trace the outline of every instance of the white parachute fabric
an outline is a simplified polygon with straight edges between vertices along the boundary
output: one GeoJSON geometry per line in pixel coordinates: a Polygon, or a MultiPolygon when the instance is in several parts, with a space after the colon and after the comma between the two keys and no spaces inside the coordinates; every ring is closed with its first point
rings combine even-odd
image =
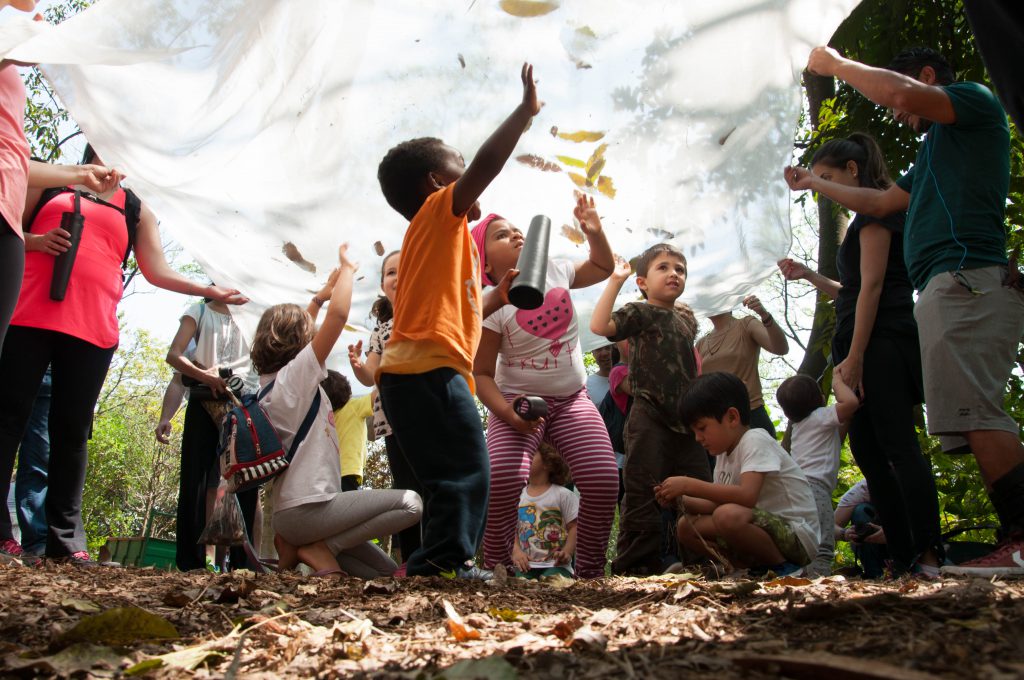
{"type": "MultiPolygon", "coordinates": [[[[780,173],[789,160],[800,109],[799,76],[811,47],[826,41],[857,0],[737,0],[625,3],[608,0],[467,0],[425,3],[408,0],[219,0],[105,0],[55,28],[21,23],[0,34],[0,52],[22,61],[44,61],[46,74],[105,162],[119,167],[170,233],[219,285],[239,288],[253,300],[233,313],[250,339],[262,309],[279,302],[306,303],[335,264],[338,243],[348,241],[361,264],[350,323],[364,326],[381,277],[377,241],[386,252],[400,247],[406,224],[385,202],[376,181],[376,166],[391,145],[418,136],[438,136],[471,159],[478,147],[521,99],[520,65],[532,61],[544,107],[522,139],[513,158],[480,200],[484,213],[497,212],[524,228],[534,214],[547,214],[554,223],[551,254],[582,259],[588,255],[571,220],[572,190],[579,188],[595,195],[614,251],[630,259],[655,242],[672,241],[690,258],[685,300],[704,314],[729,309],[769,275],[790,246],[789,197],[780,173]]],[[[598,285],[573,296],[584,316],[600,292],[598,285]]],[[[630,284],[622,299],[637,296],[630,284]]],[[[585,337],[587,350],[600,341],[585,337]]]]}

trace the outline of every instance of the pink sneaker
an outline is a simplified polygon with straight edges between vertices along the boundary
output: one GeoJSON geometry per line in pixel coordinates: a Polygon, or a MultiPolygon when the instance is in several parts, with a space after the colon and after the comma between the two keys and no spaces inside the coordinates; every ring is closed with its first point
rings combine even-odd
{"type": "Polygon", "coordinates": [[[392,573],[392,577],[397,578],[407,578],[407,563],[403,562],[396,570],[396,571],[392,573]]]}
{"type": "Polygon", "coordinates": [[[19,557],[23,555],[23,549],[19,542],[13,538],[11,539],[7,539],[0,543],[0,553],[15,557],[19,557]]]}
{"type": "Polygon", "coordinates": [[[1005,542],[987,555],[958,565],[943,566],[940,571],[944,575],[957,575],[985,577],[1011,575],[1024,576],[1024,540],[1018,539],[1013,539],[1005,542]]]}

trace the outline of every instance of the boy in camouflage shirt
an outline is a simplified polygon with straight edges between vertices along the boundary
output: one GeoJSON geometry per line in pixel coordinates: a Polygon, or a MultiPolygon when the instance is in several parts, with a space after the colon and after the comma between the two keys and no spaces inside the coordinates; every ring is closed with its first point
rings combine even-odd
{"type": "Polygon", "coordinates": [[[675,246],[662,243],[647,249],[637,261],[637,285],[646,301],[629,303],[613,313],[612,309],[621,287],[631,273],[630,265],[620,259],[595,309],[591,321],[591,331],[614,341],[630,338],[630,375],[627,388],[635,400],[626,422],[624,435],[626,460],[623,470],[624,494],[620,519],[617,555],[611,566],[614,573],[644,575],[662,572],[662,511],[656,502],[653,487],[667,477],[679,475],[710,481],[711,477],[707,454],[688,430],[681,416],[682,401],[689,385],[697,377],[697,359],[693,348],[697,325],[692,310],[676,301],[684,291],[686,278],[686,258],[675,246]]]}

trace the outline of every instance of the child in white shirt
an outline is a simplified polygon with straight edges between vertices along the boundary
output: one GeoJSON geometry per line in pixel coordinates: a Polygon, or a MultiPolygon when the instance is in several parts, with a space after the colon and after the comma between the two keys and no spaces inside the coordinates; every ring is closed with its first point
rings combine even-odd
{"type": "Polygon", "coordinates": [[[528,481],[521,494],[519,503],[516,541],[510,554],[518,577],[537,578],[550,575],[573,576],[572,558],[575,553],[579,499],[575,494],[563,486],[568,480],[569,468],[558,452],[548,444],[542,443],[532,457],[528,481]]]}
{"type": "Polygon", "coordinates": [[[860,404],[858,398],[844,381],[838,371],[833,371],[833,387],[837,402],[828,406],[817,382],[811,376],[799,375],[786,379],[777,390],[777,399],[792,427],[790,453],[808,478],[816,503],[821,534],[816,554],[806,571],[809,576],[830,576],[834,550],[832,494],[837,482],[842,439],[850,421],[860,404]]]}

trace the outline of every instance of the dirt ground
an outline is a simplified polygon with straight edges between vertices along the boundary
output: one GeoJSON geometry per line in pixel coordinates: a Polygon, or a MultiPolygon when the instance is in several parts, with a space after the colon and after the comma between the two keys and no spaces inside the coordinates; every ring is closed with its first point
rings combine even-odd
{"type": "Polygon", "coordinates": [[[723,678],[1019,678],[1024,676],[1024,580],[969,580],[870,582],[843,579],[707,580],[689,575],[540,584],[512,579],[492,585],[427,578],[334,581],[291,575],[171,573],[150,569],[84,568],[56,565],[27,568],[15,562],[0,567],[0,676],[101,677],[277,677],[470,678],[649,678],[690,676],[723,678]]]}

